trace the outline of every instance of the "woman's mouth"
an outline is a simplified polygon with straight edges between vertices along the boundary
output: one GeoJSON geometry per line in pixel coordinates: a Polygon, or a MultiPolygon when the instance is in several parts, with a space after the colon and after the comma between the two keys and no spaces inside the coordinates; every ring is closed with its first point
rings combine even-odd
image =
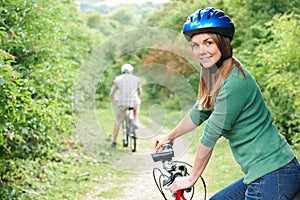
{"type": "Polygon", "coordinates": [[[204,63],[211,62],[211,56],[207,57],[201,57],[200,60],[202,62],[206,62],[204,63]]]}

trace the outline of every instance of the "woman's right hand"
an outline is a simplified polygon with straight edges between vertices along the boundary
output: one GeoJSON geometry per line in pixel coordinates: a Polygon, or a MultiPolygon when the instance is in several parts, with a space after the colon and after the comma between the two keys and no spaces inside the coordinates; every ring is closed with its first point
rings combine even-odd
{"type": "Polygon", "coordinates": [[[160,148],[162,148],[164,144],[171,143],[172,140],[170,140],[168,135],[159,135],[155,137],[154,142],[154,147],[155,151],[158,151],[162,149],[160,148]]]}

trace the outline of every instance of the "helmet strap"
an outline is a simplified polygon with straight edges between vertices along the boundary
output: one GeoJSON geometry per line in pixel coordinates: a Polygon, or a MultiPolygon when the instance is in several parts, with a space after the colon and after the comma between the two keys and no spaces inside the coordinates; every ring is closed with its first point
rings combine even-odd
{"type": "MultiPolygon", "coordinates": [[[[224,61],[232,57],[232,48],[231,51],[229,55],[225,57],[223,57],[223,54],[221,57],[219,61],[218,61],[210,67],[208,68],[211,74],[212,73],[216,73],[216,72],[222,65],[224,61]]],[[[201,63],[199,64],[203,67],[201,64],[201,63]]]]}

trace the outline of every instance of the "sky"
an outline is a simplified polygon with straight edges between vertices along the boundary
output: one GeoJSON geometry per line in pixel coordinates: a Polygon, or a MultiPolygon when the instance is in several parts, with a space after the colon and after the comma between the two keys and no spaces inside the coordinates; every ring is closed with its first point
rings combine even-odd
{"type": "MultiPolygon", "coordinates": [[[[103,1],[99,1],[99,4],[103,4],[109,6],[116,6],[120,4],[143,4],[148,2],[152,2],[153,4],[157,4],[169,2],[169,0],[124,0],[126,1],[122,0],[105,0],[103,1]]],[[[86,0],[79,0],[80,2],[84,2],[86,0]]]]}

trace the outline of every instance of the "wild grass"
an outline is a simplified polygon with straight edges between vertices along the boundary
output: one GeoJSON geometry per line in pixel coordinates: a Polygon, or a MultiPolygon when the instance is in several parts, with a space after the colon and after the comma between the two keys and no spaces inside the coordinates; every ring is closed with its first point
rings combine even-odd
{"type": "MultiPolygon", "coordinates": [[[[87,199],[88,196],[95,196],[100,198],[114,199],[122,197],[122,189],[118,186],[123,183],[130,181],[132,174],[119,171],[109,165],[111,164],[102,160],[98,160],[88,153],[83,143],[76,138],[69,138],[66,142],[66,146],[65,155],[54,162],[43,163],[44,174],[42,180],[36,181],[36,177],[28,178],[28,182],[32,183],[32,188],[28,190],[30,199],[54,200],[59,199],[87,199]]],[[[229,184],[243,176],[242,172],[237,164],[234,160],[229,147],[228,142],[224,139],[220,139],[214,150],[212,157],[203,175],[206,183],[209,196],[229,184]]],[[[107,142],[110,143],[113,131],[114,119],[111,106],[108,104],[96,110],[97,119],[102,132],[105,137],[107,142]]],[[[180,111],[167,111],[167,119],[165,114],[162,119],[156,118],[154,114],[160,111],[159,107],[152,109],[152,120],[164,121],[166,129],[172,129],[179,121],[183,115],[180,111]]],[[[203,127],[199,127],[196,131],[197,133],[190,147],[191,156],[194,156],[198,145],[200,135],[203,127]]],[[[149,123],[149,110],[141,109],[140,121],[144,124],[149,123]]],[[[113,149],[109,148],[106,155],[112,159],[113,149]]],[[[199,190],[203,190],[202,184],[199,180],[196,186],[199,190]]],[[[299,159],[299,150],[294,149],[299,159]]],[[[118,141],[121,145],[121,136],[118,141]]]]}

